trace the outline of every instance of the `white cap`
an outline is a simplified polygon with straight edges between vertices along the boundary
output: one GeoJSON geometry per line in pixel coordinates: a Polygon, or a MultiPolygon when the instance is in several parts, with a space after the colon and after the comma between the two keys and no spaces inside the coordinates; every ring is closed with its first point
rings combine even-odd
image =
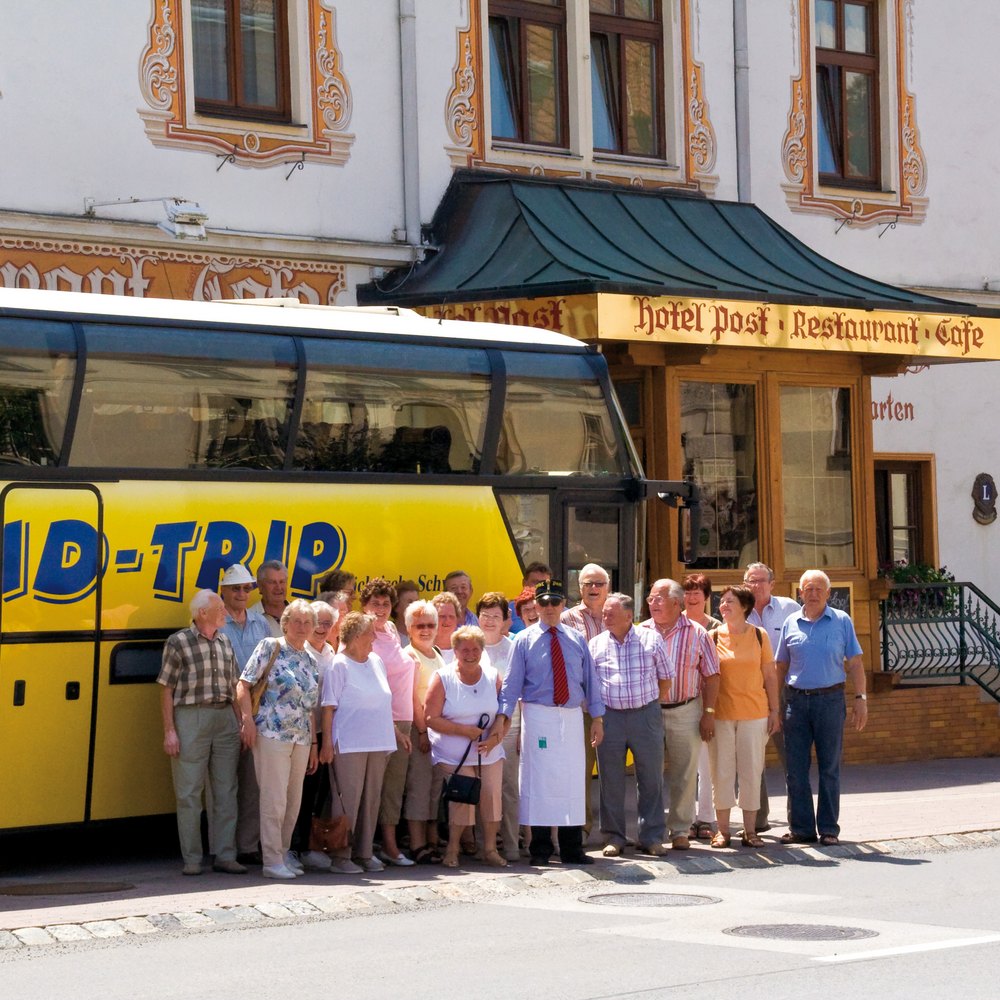
{"type": "Polygon", "coordinates": [[[229,586],[243,584],[252,584],[256,587],[256,580],[247,568],[242,564],[237,563],[229,567],[225,572],[222,578],[221,586],[229,586]]]}

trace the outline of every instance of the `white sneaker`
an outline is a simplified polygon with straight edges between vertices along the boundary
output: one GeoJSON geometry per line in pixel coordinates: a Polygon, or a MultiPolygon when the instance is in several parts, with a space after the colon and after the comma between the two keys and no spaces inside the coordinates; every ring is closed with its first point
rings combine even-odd
{"type": "Polygon", "coordinates": [[[364,871],[364,869],[350,860],[345,858],[330,858],[330,869],[333,873],[344,874],[358,874],[364,871]]]}
{"type": "Polygon", "coordinates": [[[381,872],[385,870],[385,866],[381,861],[374,857],[359,859],[363,870],[370,873],[381,872]]]}
{"type": "Polygon", "coordinates": [[[266,878],[290,880],[294,880],[297,876],[293,871],[284,865],[278,865],[274,866],[264,866],[261,872],[262,876],[266,878]]]}
{"type": "Polygon", "coordinates": [[[290,851],[284,855],[284,866],[292,871],[297,875],[304,875],[305,869],[294,852],[290,851]]]}
{"type": "Polygon", "coordinates": [[[401,852],[393,856],[383,851],[378,853],[378,859],[385,864],[401,867],[413,866],[416,863],[401,852]]]}
{"type": "Polygon", "coordinates": [[[329,872],[331,868],[331,860],[327,855],[319,851],[306,851],[300,855],[300,863],[306,870],[310,871],[329,872]]]}

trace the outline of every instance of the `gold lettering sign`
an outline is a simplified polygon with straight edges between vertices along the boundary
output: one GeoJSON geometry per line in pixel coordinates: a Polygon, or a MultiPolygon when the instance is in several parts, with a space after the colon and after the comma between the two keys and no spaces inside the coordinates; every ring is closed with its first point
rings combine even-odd
{"type": "Polygon", "coordinates": [[[809,350],[977,360],[1000,360],[1000,319],[964,315],[959,307],[951,314],[806,306],[746,301],[601,294],[571,296],[423,307],[419,311],[432,317],[525,325],[561,332],[583,340],[612,340],[809,350]]]}

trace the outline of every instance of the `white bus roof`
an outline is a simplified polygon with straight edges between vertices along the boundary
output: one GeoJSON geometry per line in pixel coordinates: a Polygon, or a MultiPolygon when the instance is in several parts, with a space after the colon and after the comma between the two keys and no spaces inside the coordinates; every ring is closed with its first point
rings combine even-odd
{"type": "Polygon", "coordinates": [[[263,327],[320,332],[326,331],[359,334],[386,334],[469,341],[480,344],[549,346],[585,350],[584,345],[565,335],[531,327],[427,318],[402,307],[350,307],[309,305],[294,299],[253,299],[204,302],[44,290],[0,288],[0,315],[7,310],[67,314],[98,321],[102,318],[166,321],[180,323],[216,323],[247,328],[263,327]]]}

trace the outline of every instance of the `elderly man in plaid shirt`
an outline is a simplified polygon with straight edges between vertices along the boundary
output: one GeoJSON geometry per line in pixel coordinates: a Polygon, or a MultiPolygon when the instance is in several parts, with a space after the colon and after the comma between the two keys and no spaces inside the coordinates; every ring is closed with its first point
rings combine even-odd
{"type": "Polygon", "coordinates": [[[588,643],[596,665],[605,711],[605,738],[597,750],[600,779],[600,807],[601,829],[608,839],[603,852],[606,857],[619,857],[626,843],[625,787],[626,753],[632,751],[637,785],[638,821],[637,845],[640,852],[656,856],[664,855],[665,817],[663,803],[663,778],[664,746],[658,684],[669,682],[675,672],[662,639],[654,630],[634,628],[634,605],[631,598],[621,593],[612,593],[606,599],[602,612],[605,630],[588,643]]]}
{"type": "Polygon", "coordinates": [[[164,646],[161,670],[157,679],[162,688],[161,706],[164,732],[164,752],[170,757],[177,804],[177,822],[185,876],[202,874],[202,846],[200,820],[206,780],[210,783],[212,815],[210,825],[214,871],[243,875],[248,870],[236,860],[237,768],[241,747],[245,742],[239,710],[234,701],[239,670],[232,646],[221,630],[227,618],[224,602],[217,594],[208,589],[197,592],[190,604],[192,625],[168,637],[164,646]]]}
{"type": "Polygon", "coordinates": [[[720,680],[719,665],[714,643],[705,630],[682,614],[684,593],[680,584],[673,580],[663,579],[654,582],[647,600],[651,617],[641,625],[657,632],[663,640],[676,672],[672,680],[660,682],[660,699],[669,778],[669,828],[673,850],[689,849],[689,829],[694,818],[698,759],[701,741],[710,741],[714,735],[714,715],[720,680]]]}

